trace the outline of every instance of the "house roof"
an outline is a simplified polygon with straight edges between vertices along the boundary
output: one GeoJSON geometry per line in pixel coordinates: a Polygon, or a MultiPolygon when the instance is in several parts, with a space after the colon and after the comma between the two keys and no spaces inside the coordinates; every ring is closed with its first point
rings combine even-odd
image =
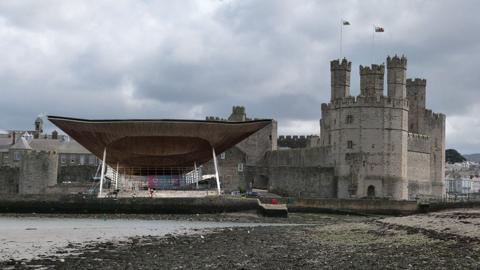
{"type": "Polygon", "coordinates": [[[48,116],[48,119],[84,147],[101,159],[105,148],[107,149],[107,155],[106,162],[113,167],[118,163],[120,168],[143,168],[188,167],[193,166],[194,162],[201,164],[212,158],[212,147],[218,153],[223,152],[257,131],[270,124],[273,120],[259,120],[239,122],[191,120],[153,119],[98,120],[79,119],[54,116],[48,116]]]}
{"type": "Polygon", "coordinates": [[[22,137],[18,138],[15,144],[10,147],[10,149],[21,150],[32,150],[32,148],[26,138],[22,137]]]}

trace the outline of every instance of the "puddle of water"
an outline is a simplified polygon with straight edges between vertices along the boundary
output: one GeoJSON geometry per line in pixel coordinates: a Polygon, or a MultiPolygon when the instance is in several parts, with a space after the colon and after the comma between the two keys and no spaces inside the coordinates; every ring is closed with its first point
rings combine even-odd
{"type": "Polygon", "coordinates": [[[277,224],[218,222],[163,220],[121,219],[70,218],[33,217],[0,217],[0,261],[11,259],[31,259],[54,254],[60,255],[64,252],[69,252],[80,246],[89,242],[122,241],[135,236],[162,236],[168,234],[178,234],[189,233],[203,229],[233,227],[278,226],[277,224]]]}

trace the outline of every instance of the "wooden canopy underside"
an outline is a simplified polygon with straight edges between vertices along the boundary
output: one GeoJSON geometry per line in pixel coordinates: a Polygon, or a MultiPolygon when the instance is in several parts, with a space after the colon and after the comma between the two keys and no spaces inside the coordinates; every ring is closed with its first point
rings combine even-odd
{"type": "Polygon", "coordinates": [[[240,122],[186,120],[90,120],[52,116],[48,116],[48,119],[75,140],[99,158],[102,159],[104,149],[107,149],[106,163],[114,168],[118,162],[120,168],[176,168],[193,166],[194,162],[200,165],[212,159],[212,146],[218,155],[219,154],[232,147],[252,134],[270,124],[272,120],[260,120],[240,122]]]}

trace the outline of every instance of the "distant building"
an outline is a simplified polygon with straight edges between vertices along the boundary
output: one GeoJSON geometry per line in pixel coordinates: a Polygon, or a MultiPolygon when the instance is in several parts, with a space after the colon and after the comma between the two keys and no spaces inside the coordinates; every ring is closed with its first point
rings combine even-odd
{"type": "Polygon", "coordinates": [[[91,180],[95,173],[99,162],[97,158],[75,141],[70,139],[64,135],[59,135],[57,131],[53,131],[51,135],[43,132],[43,119],[37,118],[34,123],[35,130],[14,130],[4,131],[0,133],[0,193],[47,193],[47,186],[51,188],[63,182],[87,183],[91,180]]]}

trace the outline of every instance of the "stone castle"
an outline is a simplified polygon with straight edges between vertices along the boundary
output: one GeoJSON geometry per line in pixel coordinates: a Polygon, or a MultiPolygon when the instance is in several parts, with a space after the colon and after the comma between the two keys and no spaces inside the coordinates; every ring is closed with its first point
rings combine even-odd
{"type": "Polygon", "coordinates": [[[280,150],[267,152],[262,164],[258,166],[256,176],[262,182],[268,181],[268,188],[272,191],[294,196],[345,198],[381,197],[399,200],[415,198],[419,196],[441,196],[444,192],[445,138],[445,115],[433,113],[426,108],[426,79],[406,79],[407,58],[394,56],[387,58],[387,92],[385,96],[384,87],[385,64],[360,67],[360,93],[357,97],[350,94],[351,63],[345,59],[331,61],[331,101],[321,105],[320,136],[314,146],[294,149],[280,150]]]}

